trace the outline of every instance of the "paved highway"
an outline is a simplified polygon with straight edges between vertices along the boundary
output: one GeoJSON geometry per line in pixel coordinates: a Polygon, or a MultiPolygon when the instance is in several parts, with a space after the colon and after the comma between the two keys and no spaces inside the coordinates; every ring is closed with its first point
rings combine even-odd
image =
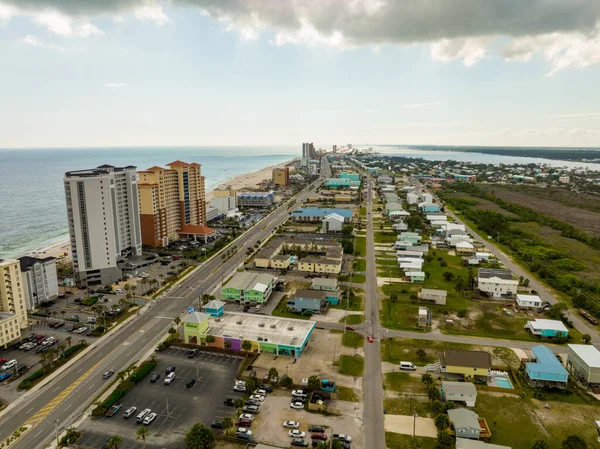
{"type": "MultiPolygon", "coordinates": [[[[34,426],[11,448],[16,449],[40,449],[48,445],[55,436],[55,429],[62,431],[74,423],[91,403],[108,385],[102,378],[102,373],[110,368],[118,372],[137,360],[141,355],[155,347],[171,326],[174,318],[186,312],[188,306],[204,293],[211,293],[221,282],[223,277],[237,268],[242,261],[248,247],[252,247],[258,240],[263,241],[288,218],[288,205],[284,204],[269,216],[238,238],[234,243],[238,250],[234,256],[224,262],[217,256],[203,264],[177,286],[171,289],[165,297],[154,303],[148,311],[136,317],[102,339],[81,359],[65,370],[62,374],[9,410],[0,417],[0,442],[24,424],[34,426]]],[[[314,190],[316,186],[314,182],[294,197],[297,204],[301,204],[314,190]]],[[[328,166],[323,173],[327,176],[328,166]]]]}
{"type": "Polygon", "coordinates": [[[363,379],[364,401],[363,415],[364,435],[364,448],[385,449],[385,440],[383,406],[382,374],[380,348],[380,338],[382,331],[379,322],[379,309],[377,287],[377,277],[374,244],[373,222],[371,210],[372,206],[372,182],[369,178],[367,190],[367,212],[366,263],[367,267],[365,289],[365,322],[362,328],[376,340],[372,343],[365,343],[365,367],[363,379]]]}

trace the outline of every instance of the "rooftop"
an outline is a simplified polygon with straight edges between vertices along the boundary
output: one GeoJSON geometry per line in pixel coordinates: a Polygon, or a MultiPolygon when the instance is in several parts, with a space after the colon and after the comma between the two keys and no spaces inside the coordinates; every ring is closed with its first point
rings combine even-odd
{"type": "Polygon", "coordinates": [[[478,277],[483,278],[490,278],[495,277],[506,280],[512,280],[512,275],[511,271],[504,269],[480,268],[478,271],[478,277]]]}
{"type": "Polygon", "coordinates": [[[218,300],[213,300],[202,307],[205,309],[218,309],[224,307],[226,303],[222,301],[218,300]]]}
{"type": "Polygon", "coordinates": [[[246,339],[253,341],[263,341],[276,344],[297,347],[301,347],[315,326],[317,322],[309,320],[298,320],[286,318],[263,315],[258,315],[226,312],[221,316],[219,322],[212,318],[209,322],[209,328],[208,333],[215,336],[246,339]]]}
{"type": "Polygon", "coordinates": [[[238,290],[244,290],[254,281],[257,276],[257,273],[247,272],[237,272],[224,286],[224,288],[230,288],[238,290]]]}
{"type": "Polygon", "coordinates": [[[21,271],[26,271],[30,268],[37,263],[43,263],[53,261],[57,259],[54,257],[49,257],[39,258],[31,256],[23,256],[18,259],[20,264],[21,271]]]}
{"type": "Polygon", "coordinates": [[[338,285],[338,280],[336,279],[322,278],[316,278],[312,280],[311,288],[313,286],[318,286],[337,287],[338,285]]]}
{"type": "Polygon", "coordinates": [[[5,312],[0,312],[0,322],[13,318],[14,318],[17,316],[13,313],[5,312]]]}
{"type": "Polygon", "coordinates": [[[445,290],[432,289],[428,289],[422,288],[421,291],[422,294],[436,295],[443,296],[447,296],[447,291],[445,290]]]}
{"type": "Polygon", "coordinates": [[[345,218],[352,218],[352,209],[332,208],[301,208],[295,210],[292,214],[292,216],[303,217],[321,217],[323,218],[330,214],[334,213],[341,216],[345,218]]]}
{"type": "MultiPolygon", "coordinates": [[[[488,443],[478,440],[469,439],[461,438],[456,438],[456,449],[511,449],[511,447],[494,444],[488,443]]],[[[254,449],[264,449],[258,447],[254,449]]]]}
{"type": "Polygon", "coordinates": [[[568,330],[562,321],[557,320],[541,319],[536,319],[532,321],[528,321],[527,325],[529,325],[532,329],[537,330],[552,330],[557,331],[568,332],[568,330]]]}
{"type": "Polygon", "coordinates": [[[186,323],[199,323],[204,321],[208,319],[210,315],[200,312],[192,312],[194,313],[190,313],[184,318],[183,322],[186,323]]]}
{"type": "Polygon", "coordinates": [[[538,303],[541,305],[542,302],[539,296],[535,295],[528,295],[518,294],[516,295],[517,301],[526,301],[538,303]]]}
{"type": "Polygon", "coordinates": [[[293,297],[305,298],[318,299],[324,299],[326,295],[325,291],[321,290],[320,290],[299,289],[294,293],[293,297]]]}
{"type": "Polygon", "coordinates": [[[238,192],[238,197],[265,197],[272,196],[275,194],[271,191],[267,192],[238,192]]]}
{"type": "Polygon", "coordinates": [[[539,345],[532,348],[533,357],[531,357],[537,361],[527,363],[527,371],[530,377],[537,378],[539,373],[546,374],[552,374],[565,376],[569,374],[562,364],[548,347],[541,345],[539,345]]]}
{"type": "Polygon", "coordinates": [[[591,368],[600,368],[600,351],[592,345],[574,344],[568,344],[568,347],[576,354],[591,368]]]}
{"type": "Polygon", "coordinates": [[[462,394],[471,395],[476,395],[477,393],[476,387],[473,383],[469,382],[442,381],[442,388],[445,392],[462,394]]]}
{"type": "Polygon", "coordinates": [[[480,425],[478,419],[478,415],[474,412],[470,410],[462,408],[457,409],[452,409],[448,410],[448,414],[449,418],[455,429],[458,428],[467,428],[476,429],[480,430],[480,425]]]}
{"type": "Polygon", "coordinates": [[[492,359],[490,353],[483,351],[476,351],[453,349],[444,350],[445,365],[475,368],[480,368],[489,369],[492,365],[492,359]]]}

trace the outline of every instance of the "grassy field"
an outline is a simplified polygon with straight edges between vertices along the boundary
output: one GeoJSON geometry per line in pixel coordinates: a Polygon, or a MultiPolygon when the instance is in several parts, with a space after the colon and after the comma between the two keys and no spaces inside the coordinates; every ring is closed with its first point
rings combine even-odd
{"type": "Polygon", "coordinates": [[[426,399],[420,400],[415,397],[413,397],[411,401],[411,397],[391,398],[384,398],[384,409],[386,413],[397,415],[411,415],[415,410],[420,417],[431,417],[431,411],[429,402],[426,399]]]}
{"type": "Polygon", "coordinates": [[[413,440],[411,435],[405,435],[389,432],[385,432],[386,445],[387,449],[414,449],[419,446],[422,449],[434,449],[437,444],[437,440],[432,438],[428,438],[416,437],[416,445],[413,440]]]}
{"type": "Polygon", "coordinates": [[[407,338],[399,338],[397,339],[383,339],[381,342],[381,357],[383,361],[398,364],[402,361],[409,361],[417,365],[423,366],[435,362],[439,359],[439,353],[446,349],[472,349],[472,345],[435,341],[409,339],[407,338]],[[426,354],[424,358],[420,359],[417,354],[418,349],[423,349],[426,354]]]}
{"type": "Polygon", "coordinates": [[[364,322],[364,315],[352,314],[339,320],[339,323],[344,323],[348,325],[355,325],[364,322]]]}
{"type": "Polygon", "coordinates": [[[345,387],[343,386],[337,385],[336,387],[338,391],[338,400],[346,401],[351,402],[358,402],[359,398],[352,388],[345,387]]]}
{"type": "Polygon", "coordinates": [[[382,326],[392,329],[426,331],[426,329],[417,327],[418,304],[405,301],[393,303],[389,298],[381,300],[380,318],[382,326]]]}
{"type": "Polygon", "coordinates": [[[356,237],[355,240],[355,255],[360,257],[361,255],[362,257],[366,256],[366,237],[356,237]]]}
{"type": "Polygon", "coordinates": [[[364,259],[357,259],[356,258],[354,267],[353,267],[355,271],[362,272],[366,271],[366,260],[364,259]]]}
{"type": "Polygon", "coordinates": [[[383,266],[377,265],[377,276],[384,278],[393,278],[398,279],[404,277],[404,273],[399,267],[396,262],[395,265],[385,265],[383,266]]]}
{"type": "Polygon", "coordinates": [[[491,443],[505,445],[515,448],[529,448],[534,439],[544,439],[549,443],[551,448],[561,448],[561,443],[568,435],[576,434],[585,439],[589,447],[597,447],[597,436],[595,428],[591,423],[591,418],[598,415],[598,408],[590,406],[569,404],[553,403],[550,409],[546,409],[543,402],[518,397],[500,396],[479,393],[474,411],[486,419],[492,432],[491,443]]]}
{"type": "Polygon", "coordinates": [[[305,316],[299,313],[292,312],[287,309],[287,295],[284,296],[279,303],[276,308],[272,311],[272,315],[275,316],[290,318],[298,319],[302,319],[306,320],[311,319],[311,316],[305,316]]]}
{"type": "Polygon", "coordinates": [[[345,346],[354,348],[358,348],[364,346],[364,336],[358,333],[351,331],[346,331],[343,336],[342,343],[345,346]]]}
{"type": "Polygon", "coordinates": [[[339,360],[338,371],[341,374],[350,375],[348,376],[358,377],[362,376],[364,369],[364,360],[362,357],[345,355],[341,355],[339,360]]]}
{"type": "Polygon", "coordinates": [[[415,375],[404,372],[393,372],[384,374],[384,380],[383,385],[385,389],[402,393],[426,394],[427,390],[425,386],[421,381],[421,375],[415,375]]]}
{"type": "Polygon", "coordinates": [[[335,305],[329,306],[334,309],[339,309],[353,311],[364,311],[364,291],[354,288],[355,295],[351,298],[340,298],[339,302],[335,305]]]}
{"type": "Polygon", "coordinates": [[[397,235],[399,235],[395,232],[385,232],[377,231],[375,232],[374,233],[374,241],[376,244],[379,243],[387,243],[385,244],[393,243],[397,241],[397,235]]]}
{"type": "Polygon", "coordinates": [[[359,210],[359,218],[365,218],[367,214],[367,210],[366,207],[362,206],[361,206],[359,210]]]}

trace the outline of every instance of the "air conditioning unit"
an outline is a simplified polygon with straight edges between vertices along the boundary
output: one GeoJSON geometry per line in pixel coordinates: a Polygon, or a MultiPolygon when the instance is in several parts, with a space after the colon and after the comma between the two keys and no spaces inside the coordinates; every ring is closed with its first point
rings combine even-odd
{"type": "Polygon", "coordinates": [[[291,331],[295,330],[294,329],[294,326],[290,325],[287,329],[291,331]]]}
{"type": "Polygon", "coordinates": [[[270,327],[272,329],[274,329],[278,326],[275,324],[271,324],[270,327]]]}
{"type": "Polygon", "coordinates": [[[258,326],[262,328],[265,327],[265,323],[259,323],[259,325],[258,326]]]}

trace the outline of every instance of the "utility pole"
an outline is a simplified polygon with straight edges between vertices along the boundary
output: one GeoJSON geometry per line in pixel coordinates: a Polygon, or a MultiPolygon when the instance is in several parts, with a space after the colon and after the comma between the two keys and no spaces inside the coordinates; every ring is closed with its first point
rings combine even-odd
{"type": "Polygon", "coordinates": [[[57,447],[59,446],[59,440],[58,427],[59,419],[56,419],[54,422],[55,427],[55,431],[57,447]]]}

